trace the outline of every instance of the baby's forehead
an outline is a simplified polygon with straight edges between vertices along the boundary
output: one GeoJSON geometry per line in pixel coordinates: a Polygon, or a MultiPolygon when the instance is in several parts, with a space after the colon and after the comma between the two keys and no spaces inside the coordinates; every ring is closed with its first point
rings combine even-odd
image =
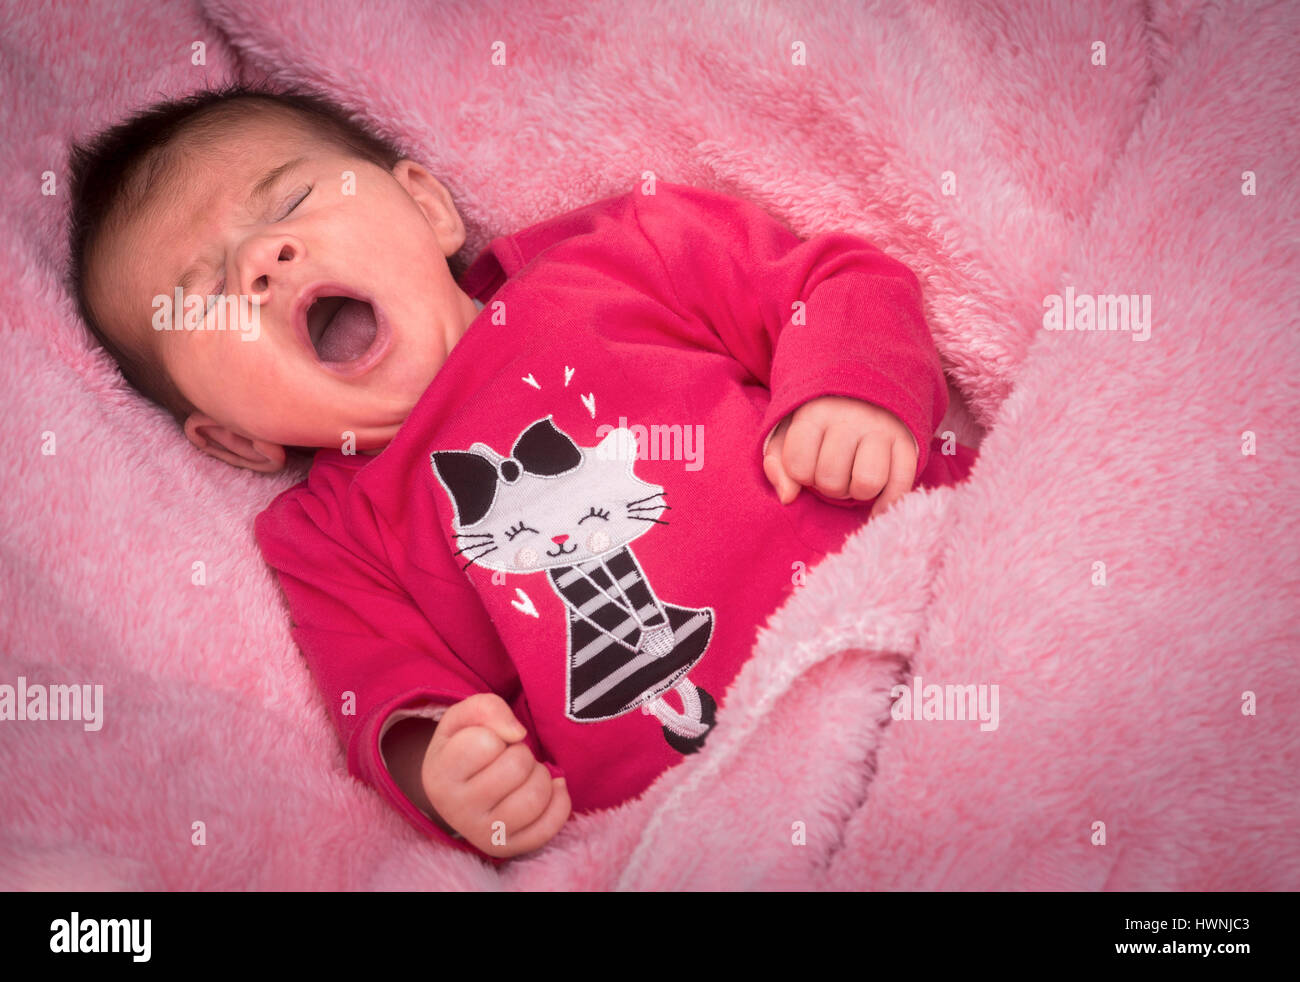
{"type": "Polygon", "coordinates": [[[174,139],[144,163],[132,177],[133,186],[125,191],[118,227],[133,226],[153,231],[209,213],[218,203],[241,200],[274,170],[292,163],[309,161],[321,156],[347,153],[330,131],[317,128],[313,121],[290,109],[275,105],[258,105],[243,112],[235,112],[204,119],[177,133],[174,139]]]}
{"type": "Polygon", "coordinates": [[[248,174],[259,167],[276,166],[277,158],[329,152],[334,149],[327,135],[313,129],[307,121],[290,112],[273,107],[252,111],[248,114],[204,120],[181,132],[146,161],[137,176],[138,187],[133,188],[144,204],[174,196],[179,189],[200,183],[205,186],[234,186],[248,179],[248,174]]]}

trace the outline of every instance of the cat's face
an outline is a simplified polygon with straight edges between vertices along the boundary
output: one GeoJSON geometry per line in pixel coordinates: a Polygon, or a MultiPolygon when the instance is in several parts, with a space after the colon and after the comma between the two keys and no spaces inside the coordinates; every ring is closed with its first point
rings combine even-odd
{"type": "MultiPolygon", "coordinates": [[[[660,517],[665,508],[662,487],[641,480],[632,473],[637,450],[632,432],[618,428],[607,435],[596,448],[578,448],[582,462],[569,472],[550,477],[523,472],[512,484],[499,483],[489,511],[472,524],[454,526],[462,559],[468,564],[517,574],[573,565],[615,551],[645,533],[656,523],[665,524],[660,517]]],[[[477,443],[470,449],[496,466],[503,459],[484,444],[477,443]]]]}

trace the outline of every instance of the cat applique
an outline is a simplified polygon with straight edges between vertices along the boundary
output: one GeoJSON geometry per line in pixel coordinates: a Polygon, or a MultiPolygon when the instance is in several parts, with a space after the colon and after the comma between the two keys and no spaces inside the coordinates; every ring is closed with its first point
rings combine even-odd
{"type": "Polygon", "coordinates": [[[614,429],[595,447],[581,448],[547,416],[524,429],[505,458],[481,442],[468,449],[432,452],[432,469],[454,505],[453,530],[466,564],[514,574],[544,573],[567,611],[566,716],[573,721],[587,723],[614,718],[641,706],[663,724],[665,740],[683,755],[699,750],[715,722],[716,700],[686,677],[706,651],[715,625],[713,608],[687,608],[659,600],[629,544],[664,522],[664,489],[635,477],[636,443],[629,429],[614,429]],[[676,711],[663,697],[670,690],[676,690],[684,711],[676,711]]]}

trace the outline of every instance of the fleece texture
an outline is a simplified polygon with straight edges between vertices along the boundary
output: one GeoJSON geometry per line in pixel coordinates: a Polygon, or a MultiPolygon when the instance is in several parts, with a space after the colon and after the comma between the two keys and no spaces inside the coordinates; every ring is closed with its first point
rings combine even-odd
{"type": "Polygon", "coordinates": [[[581,2],[389,4],[172,0],[139,6],[8,2],[0,12],[3,171],[11,181],[0,214],[0,392],[10,441],[0,522],[0,682],[103,684],[103,729],[72,722],[0,721],[0,887],[8,889],[1300,889],[1300,671],[1296,345],[1298,8],[1291,4],[762,2],[751,4],[581,2]],[[492,238],[656,177],[748,198],[805,236],[836,228],[862,235],[918,272],[931,328],[961,411],[946,422],[981,455],[965,484],[915,491],[814,568],[765,628],[720,711],[718,738],[625,805],[572,819],[548,848],[499,868],[430,842],[350,775],[320,696],[291,640],[284,602],[253,541],[252,516],[302,475],[253,476],[197,454],[165,414],[133,394],[79,325],[63,281],[66,144],[155,99],[235,78],[312,84],[370,120],[443,178],[470,227],[470,258],[492,238]],[[921,684],[999,686],[999,722],[893,719],[893,686],[921,684]],[[1149,332],[1046,330],[1046,298],[1150,297],[1149,332]]]}

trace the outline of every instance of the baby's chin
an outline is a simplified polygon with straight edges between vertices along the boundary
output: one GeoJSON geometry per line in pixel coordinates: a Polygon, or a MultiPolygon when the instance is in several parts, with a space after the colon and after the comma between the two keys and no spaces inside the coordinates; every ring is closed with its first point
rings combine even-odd
{"type": "Polygon", "coordinates": [[[374,379],[351,403],[353,410],[346,421],[341,421],[342,431],[350,430],[357,435],[357,446],[375,454],[392,440],[408,418],[437,374],[431,371],[426,382],[424,373],[414,375],[406,374],[399,380],[374,379]]]}

